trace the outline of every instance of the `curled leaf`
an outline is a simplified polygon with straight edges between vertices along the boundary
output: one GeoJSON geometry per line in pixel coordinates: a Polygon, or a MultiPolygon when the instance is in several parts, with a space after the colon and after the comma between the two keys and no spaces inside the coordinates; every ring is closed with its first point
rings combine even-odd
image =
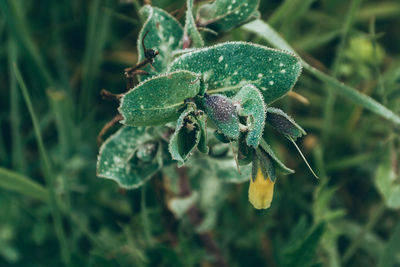
{"type": "Polygon", "coordinates": [[[194,116],[194,110],[192,106],[188,106],[188,108],[182,113],[178,119],[175,131],[170,140],[169,146],[169,150],[171,155],[174,160],[177,160],[180,166],[183,165],[197,145],[198,145],[201,138],[201,130],[199,126],[197,121],[194,116]]]}
{"type": "Polygon", "coordinates": [[[264,128],[266,115],[266,109],[263,98],[260,92],[252,85],[246,85],[235,95],[236,96],[232,99],[240,104],[239,115],[242,116],[246,116],[247,118],[248,133],[247,134],[246,141],[247,145],[257,148],[259,144],[259,141],[262,136],[264,128]]]}
{"type": "Polygon", "coordinates": [[[214,123],[218,129],[220,131],[229,139],[237,140],[240,132],[239,127],[239,122],[237,114],[236,108],[233,104],[232,100],[223,95],[208,95],[206,94],[203,99],[203,105],[206,113],[214,123]]]}
{"type": "Polygon", "coordinates": [[[270,107],[268,109],[267,107],[267,112],[266,121],[273,127],[278,131],[283,134],[289,139],[291,139],[289,137],[296,139],[306,134],[306,132],[288,115],[281,110],[276,108],[270,107]]]}

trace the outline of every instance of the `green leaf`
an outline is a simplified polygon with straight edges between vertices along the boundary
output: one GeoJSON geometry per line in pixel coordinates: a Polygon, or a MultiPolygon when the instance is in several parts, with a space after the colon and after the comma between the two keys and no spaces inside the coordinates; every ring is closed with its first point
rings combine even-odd
{"type": "Polygon", "coordinates": [[[246,140],[246,135],[243,133],[241,133],[239,137],[238,144],[238,159],[239,165],[246,165],[252,162],[253,158],[253,153],[254,149],[253,149],[247,145],[246,140]]]}
{"type": "Polygon", "coordinates": [[[144,127],[130,127],[126,126],[117,131],[114,135],[110,136],[103,144],[100,149],[97,162],[97,176],[104,178],[111,179],[117,182],[122,188],[136,188],[140,186],[147,180],[153,176],[162,166],[162,162],[160,162],[161,154],[162,150],[159,143],[155,141],[153,136],[147,133],[144,127]]]}
{"type": "Polygon", "coordinates": [[[276,178],[276,174],[275,167],[273,163],[270,155],[263,150],[261,149],[257,149],[256,152],[257,157],[259,161],[259,165],[263,174],[264,177],[269,177],[269,179],[273,182],[275,182],[276,178]]]}
{"type": "Polygon", "coordinates": [[[198,94],[200,87],[196,74],[186,71],[177,71],[153,77],[143,82],[125,94],[121,100],[119,111],[122,115],[124,119],[122,123],[129,126],[146,126],[157,125],[172,121],[179,117],[179,112],[184,106],[184,99],[191,98],[198,94]]]}
{"type": "Polygon", "coordinates": [[[231,99],[223,95],[208,95],[206,94],[203,99],[203,105],[206,113],[210,118],[219,130],[228,138],[235,140],[237,140],[240,132],[239,127],[239,122],[237,114],[236,109],[231,99]]]}
{"type": "Polygon", "coordinates": [[[260,0],[217,0],[210,4],[205,4],[200,7],[197,14],[198,22],[201,26],[210,28],[213,30],[220,32],[228,31],[232,29],[254,17],[254,13],[258,8],[260,0]]]}
{"type": "MultiPolygon", "coordinates": [[[[143,68],[143,70],[147,71],[151,77],[161,73],[165,73],[168,65],[172,60],[173,56],[173,51],[182,48],[182,43],[183,29],[179,22],[172,16],[165,11],[161,9],[147,5],[140,10],[140,14],[147,19],[146,20],[139,34],[137,44],[139,57],[138,58],[138,63],[143,61],[145,59],[144,52],[142,45],[142,40],[147,31],[148,33],[144,41],[144,43],[147,49],[155,49],[160,53],[155,58],[154,66],[155,70],[152,69],[149,65],[143,68]]],[[[139,76],[139,80],[142,81],[149,77],[149,76],[139,76]]]]}
{"type": "Polygon", "coordinates": [[[276,108],[270,107],[266,110],[267,112],[266,121],[273,127],[282,134],[286,136],[291,137],[295,140],[300,137],[307,134],[306,133],[289,115],[288,115],[281,110],[276,108]]]}
{"type": "Polygon", "coordinates": [[[32,197],[42,201],[47,202],[49,198],[48,191],[41,185],[29,178],[19,173],[0,167],[0,187],[14,192],[20,193],[24,195],[32,197]]]}
{"type": "Polygon", "coordinates": [[[171,64],[169,68],[170,71],[179,70],[187,70],[201,74],[204,82],[208,88],[208,94],[220,93],[228,96],[232,96],[244,85],[251,84],[258,88],[262,93],[266,104],[270,104],[287,93],[294,85],[301,72],[301,65],[299,60],[296,56],[286,52],[258,45],[242,42],[228,42],[209,47],[195,50],[182,55],[175,59],[171,64]]]}
{"type": "Polygon", "coordinates": [[[268,145],[266,141],[262,138],[261,140],[260,138],[260,145],[263,150],[268,154],[275,163],[276,164],[275,166],[284,174],[291,174],[295,171],[285,166],[274,153],[270,146],[268,145]]]}
{"type": "Polygon", "coordinates": [[[207,124],[207,117],[205,113],[201,114],[196,117],[197,123],[200,129],[200,139],[198,145],[198,150],[203,153],[208,153],[209,149],[207,145],[207,127],[206,122],[207,124]]]}
{"type": "Polygon", "coordinates": [[[240,106],[239,115],[242,116],[247,116],[247,120],[248,132],[246,139],[247,145],[257,148],[259,144],[259,141],[262,136],[265,124],[266,110],[263,98],[259,90],[252,85],[246,85],[237,93],[233,99],[234,101],[239,102],[240,106]]]}
{"type": "Polygon", "coordinates": [[[202,47],[204,46],[204,42],[202,37],[197,28],[196,23],[193,16],[193,0],[187,0],[187,7],[185,25],[184,29],[184,46],[186,41],[189,43],[188,47],[202,47]],[[185,39],[186,38],[188,38],[188,40],[185,39]]]}
{"type": "Polygon", "coordinates": [[[376,171],[375,178],[375,184],[378,190],[383,197],[387,207],[391,208],[396,209],[400,208],[400,187],[399,178],[397,174],[396,176],[396,171],[394,170],[390,160],[390,153],[388,153],[389,156],[384,157],[383,161],[378,167],[376,171]]]}
{"type": "MultiPolygon", "coordinates": [[[[336,91],[338,93],[354,103],[363,107],[386,119],[391,121],[397,125],[400,125],[400,117],[396,114],[372,98],[360,92],[354,88],[344,84],[335,78],[328,75],[320,71],[301,59],[300,59],[302,66],[318,79],[328,85],[333,87],[336,91]]],[[[293,53],[296,54],[293,48],[268,24],[261,20],[256,20],[247,24],[242,27],[245,30],[256,34],[268,42],[275,47],[280,49],[284,49],[293,53]]]]}
{"type": "Polygon", "coordinates": [[[188,106],[188,108],[182,113],[178,119],[175,131],[170,140],[169,145],[169,150],[171,155],[173,159],[178,161],[178,166],[183,165],[198,144],[200,140],[201,136],[201,131],[196,119],[194,115],[194,109],[192,106],[188,106]]]}

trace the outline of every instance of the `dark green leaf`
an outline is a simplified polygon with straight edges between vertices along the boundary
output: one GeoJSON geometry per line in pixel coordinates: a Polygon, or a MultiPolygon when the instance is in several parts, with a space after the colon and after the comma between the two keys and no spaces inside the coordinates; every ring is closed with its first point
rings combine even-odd
{"type": "Polygon", "coordinates": [[[217,129],[214,133],[214,135],[217,139],[223,143],[229,143],[230,141],[225,135],[219,132],[218,131],[217,129]]]}
{"type": "Polygon", "coordinates": [[[298,58],[290,53],[258,45],[242,42],[228,42],[209,47],[195,50],[182,55],[175,59],[171,64],[169,68],[170,71],[179,70],[189,70],[193,72],[201,74],[204,82],[208,86],[207,93],[210,94],[220,93],[228,96],[232,96],[244,85],[251,84],[257,87],[263,95],[265,103],[269,104],[286,94],[294,85],[301,72],[301,65],[298,58]]]}
{"type": "Polygon", "coordinates": [[[274,153],[270,146],[268,145],[266,141],[262,138],[261,140],[260,138],[260,145],[263,150],[268,154],[275,163],[276,164],[275,166],[284,174],[291,174],[295,171],[285,166],[274,153]]]}
{"type": "MultiPolygon", "coordinates": [[[[165,11],[161,9],[147,5],[140,10],[140,14],[147,19],[146,20],[139,34],[137,44],[139,57],[138,62],[142,61],[145,59],[143,47],[141,42],[147,31],[148,33],[144,41],[144,42],[147,49],[155,49],[160,53],[156,57],[153,65],[155,69],[154,71],[150,66],[143,67],[143,70],[147,71],[150,75],[150,77],[166,71],[168,65],[171,61],[173,56],[173,51],[182,48],[182,43],[183,29],[179,22],[172,16],[165,11]]],[[[138,76],[141,81],[145,79],[149,76],[138,76]]]]}
{"type": "Polygon", "coordinates": [[[265,123],[266,109],[263,98],[260,92],[252,85],[246,85],[237,93],[233,99],[234,101],[239,102],[240,106],[239,113],[240,116],[247,116],[247,120],[248,132],[246,139],[247,145],[257,148],[259,143],[260,138],[262,138],[265,123]]]}
{"type": "Polygon", "coordinates": [[[100,149],[97,164],[97,176],[114,180],[122,187],[127,188],[136,188],[140,186],[163,166],[158,159],[161,158],[161,150],[157,141],[154,141],[154,137],[148,134],[144,127],[130,127],[126,126],[117,131],[114,135],[110,136],[103,144],[100,149]],[[147,150],[147,153],[140,152],[138,156],[137,154],[139,150],[147,150]],[[146,159],[144,161],[140,159],[143,155],[146,159]],[[151,146],[153,150],[148,150],[151,146]],[[152,158],[148,157],[152,154],[152,158]]]}
{"type": "Polygon", "coordinates": [[[201,26],[206,26],[214,30],[219,32],[228,31],[249,20],[249,18],[253,18],[253,14],[258,8],[259,4],[259,0],[216,0],[210,4],[206,4],[200,7],[197,14],[198,21],[201,26]]]}
{"type": "Polygon", "coordinates": [[[131,126],[146,126],[157,125],[172,121],[179,117],[179,112],[184,106],[184,99],[191,98],[198,94],[200,86],[196,74],[186,71],[179,71],[165,74],[151,78],[141,83],[133,89],[126,93],[121,100],[119,111],[124,116],[123,124],[131,126]]]}
{"type": "Polygon", "coordinates": [[[219,130],[228,138],[235,140],[237,140],[240,132],[239,127],[239,122],[237,114],[236,108],[233,103],[232,100],[223,95],[208,95],[206,94],[203,99],[203,105],[206,113],[210,118],[219,130]]]}
{"type": "Polygon", "coordinates": [[[202,47],[204,46],[204,42],[202,38],[202,37],[197,29],[196,23],[193,16],[193,0],[187,0],[187,7],[185,24],[184,31],[184,42],[189,42],[189,46],[187,47],[202,47]],[[185,39],[186,38],[188,38],[188,40],[185,39]]]}
{"type": "Polygon", "coordinates": [[[188,106],[188,108],[182,113],[178,119],[175,131],[170,140],[169,145],[169,150],[171,155],[173,159],[178,161],[179,166],[183,165],[199,142],[201,137],[201,130],[194,116],[194,109],[192,106],[188,106]]]}
{"type": "Polygon", "coordinates": [[[253,153],[254,149],[253,149],[247,145],[246,140],[246,135],[242,133],[239,138],[238,143],[238,159],[239,165],[246,165],[253,161],[253,153]]]}
{"type": "Polygon", "coordinates": [[[272,182],[275,182],[276,178],[276,175],[274,163],[273,163],[271,158],[268,153],[267,153],[262,149],[256,149],[256,154],[259,161],[259,165],[263,174],[264,177],[269,177],[272,182]]]}
{"type": "Polygon", "coordinates": [[[295,140],[300,137],[306,134],[306,132],[288,115],[281,110],[276,108],[270,107],[268,109],[267,107],[267,112],[266,121],[273,127],[278,131],[286,136],[290,136],[291,137],[295,140]]]}

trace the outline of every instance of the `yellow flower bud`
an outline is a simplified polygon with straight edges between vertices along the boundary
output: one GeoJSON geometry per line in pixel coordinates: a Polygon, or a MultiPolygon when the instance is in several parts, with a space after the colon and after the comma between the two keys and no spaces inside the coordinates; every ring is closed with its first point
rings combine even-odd
{"type": "Polygon", "coordinates": [[[273,198],[274,184],[269,178],[269,177],[264,178],[263,174],[262,173],[261,168],[258,168],[257,176],[254,182],[253,179],[250,179],[250,183],[249,190],[248,194],[250,203],[257,209],[266,209],[270,207],[273,198]]]}

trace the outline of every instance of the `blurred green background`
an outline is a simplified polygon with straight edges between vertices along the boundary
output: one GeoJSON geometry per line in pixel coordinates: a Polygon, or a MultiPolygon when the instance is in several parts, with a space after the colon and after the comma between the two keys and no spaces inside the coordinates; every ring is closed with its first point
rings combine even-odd
{"type": "MultiPolygon", "coordinates": [[[[99,93],[103,88],[116,93],[124,92],[126,85],[123,69],[137,62],[136,42],[141,23],[137,13],[143,2],[129,0],[55,1],[0,0],[0,258],[0,266],[213,266],[212,254],[186,215],[177,220],[168,208],[171,191],[166,182],[177,174],[157,175],[141,189],[127,191],[119,189],[116,183],[96,177],[95,170],[97,155],[96,135],[105,123],[117,114],[116,104],[101,100],[99,93]],[[29,95],[23,95],[21,89],[26,89],[29,95]]],[[[334,90],[318,81],[305,71],[294,89],[308,101],[288,96],[273,104],[293,116],[309,135],[297,142],[321,178],[315,180],[291,143],[273,134],[270,139],[276,151],[296,173],[278,178],[272,208],[258,212],[247,201],[248,184],[220,184],[212,177],[203,181],[192,179],[192,187],[200,196],[199,210],[204,222],[202,226],[215,240],[226,263],[231,266],[400,266],[400,227],[399,128],[387,121],[336,95],[334,90]]],[[[396,113],[400,114],[400,2],[386,0],[264,0],[260,4],[261,18],[271,24],[294,48],[310,64],[379,101],[396,113]]],[[[207,45],[229,40],[244,40],[267,45],[262,39],[239,28],[220,36],[206,35],[207,45]]],[[[185,1],[155,0],[152,4],[175,14],[182,22],[185,1]]]]}

